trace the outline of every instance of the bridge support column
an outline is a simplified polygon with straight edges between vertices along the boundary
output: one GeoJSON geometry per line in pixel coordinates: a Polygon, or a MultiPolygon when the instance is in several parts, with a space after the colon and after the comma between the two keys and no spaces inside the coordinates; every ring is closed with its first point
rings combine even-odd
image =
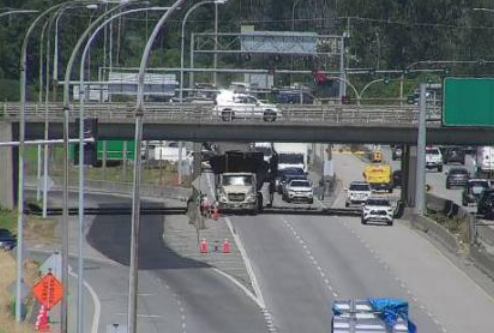
{"type": "Polygon", "coordinates": [[[401,199],[405,202],[407,207],[415,207],[415,193],[417,178],[416,170],[417,148],[416,146],[405,145],[403,149],[402,162],[402,188],[401,199]]]}
{"type": "MultiPolygon", "coordinates": [[[[0,208],[9,209],[14,209],[16,204],[17,190],[17,174],[16,169],[18,148],[9,147],[1,147],[0,152],[0,208]]],[[[13,133],[12,124],[7,122],[0,122],[0,142],[13,141],[14,138],[13,133]]]]}

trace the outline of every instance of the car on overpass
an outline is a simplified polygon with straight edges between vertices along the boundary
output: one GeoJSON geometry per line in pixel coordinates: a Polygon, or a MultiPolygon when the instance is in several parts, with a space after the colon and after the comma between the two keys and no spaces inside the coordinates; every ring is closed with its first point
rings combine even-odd
{"type": "Polygon", "coordinates": [[[232,121],[236,119],[261,119],[267,122],[274,122],[281,114],[276,105],[264,103],[259,100],[254,96],[242,93],[238,93],[228,90],[221,90],[216,98],[216,104],[214,108],[214,114],[219,117],[224,121],[232,121]]]}
{"type": "Polygon", "coordinates": [[[490,187],[488,180],[484,179],[471,179],[465,187],[462,193],[462,205],[465,206],[476,204],[479,200],[483,192],[490,187]]]}

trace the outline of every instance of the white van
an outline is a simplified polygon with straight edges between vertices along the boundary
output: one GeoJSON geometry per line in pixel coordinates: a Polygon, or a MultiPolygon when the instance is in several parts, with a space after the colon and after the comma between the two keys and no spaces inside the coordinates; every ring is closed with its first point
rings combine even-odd
{"type": "Polygon", "coordinates": [[[253,96],[246,94],[241,94],[228,90],[221,90],[219,94],[217,95],[216,100],[215,114],[220,117],[224,121],[232,121],[235,119],[253,119],[258,118],[268,122],[273,122],[279,117],[280,112],[275,105],[263,103],[253,96]]]}
{"type": "Polygon", "coordinates": [[[486,146],[482,147],[478,147],[476,151],[476,159],[475,157],[476,170],[475,168],[477,174],[488,174],[494,172],[494,147],[490,146],[486,146]]]}

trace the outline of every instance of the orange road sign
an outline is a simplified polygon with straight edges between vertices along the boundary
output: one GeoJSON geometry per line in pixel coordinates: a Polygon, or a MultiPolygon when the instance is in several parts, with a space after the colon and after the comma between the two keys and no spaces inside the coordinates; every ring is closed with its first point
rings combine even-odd
{"type": "Polygon", "coordinates": [[[57,278],[50,273],[48,273],[33,287],[32,292],[36,299],[48,310],[50,310],[57,304],[62,300],[64,291],[63,285],[61,283],[57,278]]]}

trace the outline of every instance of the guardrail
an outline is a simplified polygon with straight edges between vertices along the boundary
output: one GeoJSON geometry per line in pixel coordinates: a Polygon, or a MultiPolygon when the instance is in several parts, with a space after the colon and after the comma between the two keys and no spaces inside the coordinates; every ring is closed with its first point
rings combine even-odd
{"type": "MultiPolygon", "coordinates": [[[[418,121],[418,109],[414,106],[374,106],[366,105],[362,106],[348,105],[296,105],[291,104],[277,106],[281,113],[276,122],[295,123],[318,122],[340,124],[401,124],[416,125],[418,121]]],[[[212,105],[165,103],[150,103],[146,105],[145,121],[161,122],[165,123],[176,122],[198,122],[205,123],[224,122],[212,105]]],[[[103,122],[123,122],[132,121],[134,117],[134,105],[129,103],[107,103],[103,104],[88,103],[85,108],[87,117],[97,118],[103,122]]],[[[43,105],[28,103],[26,107],[26,120],[31,121],[44,121],[46,111],[49,122],[62,122],[63,106],[59,103],[50,103],[47,111],[43,105]]],[[[20,105],[16,103],[4,103],[0,115],[9,120],[18,120],[20,111],[20,105]]],[[[246,113],[244,118],[235,118],[232,122],[263,122],[262,116],[246,113]]],[[[428,121],[440,123],[441,119],[439,109],[429,110],[428,121]]],[[[79,112],[75,104],[70,111],[71,120],[77,118],[79,112]]]]}

